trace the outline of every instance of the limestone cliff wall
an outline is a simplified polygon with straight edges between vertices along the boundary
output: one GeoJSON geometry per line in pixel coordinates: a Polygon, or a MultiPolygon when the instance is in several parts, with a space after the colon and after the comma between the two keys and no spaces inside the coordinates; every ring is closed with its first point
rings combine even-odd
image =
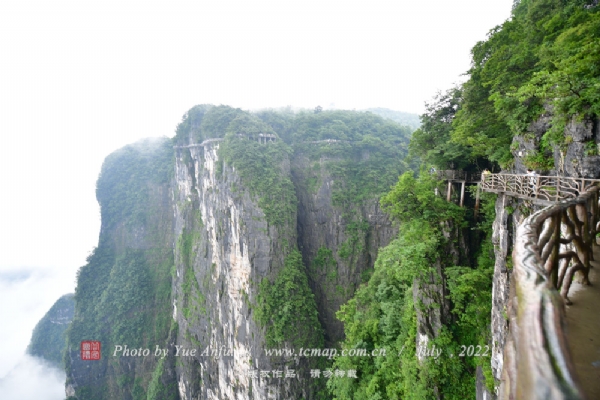
{"type": "Polygon", "coordinates": [[[511,211],[517,206],[516,201],[509,196],[499,195],[495,206],[496,216],[494,223],[492,240],[494,245],[495,259],[493,281],[491,326],[492,333],[491,354],[492,373],[497,381],[501,380],[503,368],[503,352],[507,337],[508,327],[508,306],[510,283],[512,268],[511,254],[515,229],[515,215],[511,215],[511,211]]]}
{"type": "Polygon", "coordinates": [[[301,152],[296,152],[292,160],[292,175],[298,198],[298,244],[309,272],[310,282],[319,310],[319,319],[325,331],[326,346],[333,346],[344,337],[343,325],[335,316],[341,305],[346,303],[354,294],[359,285],[367,279],[365,274],[373,267],[379,248],[386,246],[397,233],[397,226],[393,226],[388,216],[380,208],[378,198],[374,197],[363,202],[357,202],[344,207],[335,203],[333,199],[336,182],[328,166],[335,163],[336,159],[324,159],[312,160],[301,152]],[[323,254],[328,255],[327,259],[323,259],[323,254]]]}
{"type": "MultiPolygon", "coordinates": [[[[566,127],[564,133],[565,140],[562,146],[553,146],[552,154],[546,154],[553,163],[554,167],[546,171],[536,171],[540,173],[572,177],[596,178],[600,176],[600,123],[596,120],[588,120],[581,122],[572,121],[566,127]]],[[[551,128],[550,121],[550,115],[545,115],[538,120],[530,124],[527,134],[516,136],[511,147],[515,162],[513,167],[506,173],[525,173],[527,169],[525,160],[530,155],[538,151],[543,135],[551,128]]]]}
{"type": "Polygon", "coordinates": [[[201,398],[225,399],[312,398],[314,386],[307,379],[309,371],[294,379],[271,380],[248,377],[252,370],[276,370],[278,364],[294,365],[298,373],[307,367],[301,359],[276,360],[265,355],[265,331],[256,323],[253,308],[256,304],[260,282],[265,278],[274,279],[282,268],[291,244],[297,244],[302,253],[307,275],[316,300],[320,321],[325,333],[327,347],[333,347],[343,336],[343,327],[334,314],[352,295],[364,278],[363,274],[373,266],[379,247],[387,245],[397,231],[380,209],[376,198],[354,206],[351,219],[347,209],[334,205],[332,198],[334,181],[325,164],[317,162],[319,179],[312,191],[308,186],[307,169],[312,163],[300,153],[296,153],[291,161],[283,161],[280,173],[289,175],[295,186],[298,199],[298,211],[289,224],[276,227],[268,224],[263,211],[235,169],[219,158],[219,143],[212,143],[205,146],[176,149],[174,198],[175,210],[175,255],[176,273],[173,286],[173,316],[179,327],[177,345],[185,348],[233,350],[234,356],[217,359],[209,357],[185,357],[177,361],[179,392],[182,399],[201,398]],[[315,260],[325,248],[331,258],[318,266],[315,260]],[[361,222],[362,229],[348,231],[347,224],[361,222]],[[348,252],[345,256],[341,249],[345,246],[348,252]]]}
{"type": "MultiPolygon", "coordinates": [[[[295,226],[269,227],[263,212],[234,169],[219,159],[219,142],[202,147],[177,150],[175,164],[175,236],[178,242],[174,243],[176,271],[173,287],[173,317],[179,325],[178,345],[185,349],[211,350],[223,352],[220,356],[180,357],[177,362],[178,389],[182,399],[290,399],[307,397],[305,376],[285,379],[265,379],[250,377],[250,370],[270,371],[279,369],[265,353],[265,332],[255,322],[252,305],[257,302],[258,286],[263,278],[276,276],[283,266],[287,243],[295,242],[295,226]]],[[[283,167],[289,175],[289,165],[283,167]]]]}

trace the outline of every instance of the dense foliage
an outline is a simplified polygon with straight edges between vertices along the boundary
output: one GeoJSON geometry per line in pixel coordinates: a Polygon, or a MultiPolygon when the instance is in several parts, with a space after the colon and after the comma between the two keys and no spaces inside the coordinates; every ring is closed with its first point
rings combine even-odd
{"type": "MultiPolygon", "coordinates": [[[[309,282],[319,300],[321,322],[327,326],[340,306],[352,296],[357,284],[356,277],[366,281],[371,270],[371,257],[375,251],[373,237],[378,234],[372,220],[380,196],[388,191],[399,175],[409,167],[404,163],[411,129],[368,112],[314,110],[319,112],[301,112],[297,113],[265,111],[256,115],[272,127],[292,149],[291,160],[292,174],[302,209],[311,209],[321,202],[332,208],[328,218],[336,218],[342,231],[338,243],[315,243],[317,247],[302,251],[308,271],[309,282]],[[334,217],[331,212],[340,217],[334,217]]],[[[335,333],[329,331],[328,340],[335,342],[342,333],[338,329],[335,333]]],[[[308,226],[300,226],[300,229],[314,229],[308,226]]]]}
{"type": "MultiPolygon", "coordinates": [[[[422,172],[417,179],[408,169],[420,163],[442,169],[477,170],[511,166],[511,144],[517,135],[531,139],[531,124],[543,116],[548,118],[551,126],[537,144],[539,150],[524,161],[531,167],[548,170],[552,148],[563,148],[570,140],[564,129],[572,121],[598,122],[600,102],[600,14],[597,0],[517,0],[511,18],[491,31],[488,38],[472,49],[472,63],[466,83],[438,95],[428,107],[408,146],[411,129],[379,116],[393,117],[388,111],[379,109],[370,112],[326,111],[283,112],[265,111],[255,114],[227,106],[199,105],[189,110],[177,128],[174,144],[183,145],[221,137],[219,173],[223,173],[225,163],[236,171],[257,201],[271,227],[295,227],[297,190],[316,194],[325,179],[332,180],[332,205],[340,210],[347,240],[335,251],[321,246],[307,269],[295,243],[287,243],[285,265],[276,276],[262,280],[254,309],[257,320],[265,329],[268,346],[288,343],[300,347],[323,347],[323,336],[309,282],[319,270],[334,282],[341,261],[350,265],[363,253],[370,233],[360,207],[381,197],[381,207],[400,224],[398,236],[378,254],[373,273],[337,314],[345,329],[344,349],[385,349],[385,354],[378,357],[339,356],[332,369],[357,370],[357,379],[333,378],[328,381],[328,390],[335,399],[385,399],[474,398],[476,366],[482,366],[491,389],[489,357],[457,357],[461,345],[489,345],[493,245],[491,241],[491,222],[494,216],[493,198],[483,199],[483,222],[477,225],[463,210],[434,193],[438,182],[422,172]],[[420,315],[441,309],[442,303],[422,301],[436,285],[446,291],[450,313],[429,339],[429,345],[443,349],[441,356],[418,359],[416,347],[420,315]],[[458,264],[449,251],[466,224],[484,239],[471,241],[477,254],[458,264]],[[278,140],[265,146],[249,138],[260,133],[274,134],[278,140]],[[303,169],[302,178],[295,188],[287,171],[291,168],[303,169]],[[410,147],[413,165],[405,160],[410,147]]],[[[99,245],[79,272],[76,294],[76,316],[67,334],[70,350],[77,349],[80,341],[92,338],[102,341],[104,352],[119,343],[145,347],[164,342],[172,330],[170,314],[171,299],[172,241],[165,240],[155,219],[164,214],[155,198],[169,183],[173,166],[172,141],[147,141],[122,149],[107,158],[97,185],[97,197],[102,209],[102,232],[99,245]],[[119,237],[144,237],[153,244],[119,242],[119,237]]],[[[137,399],[160,398],[168,395],[162,383],[166,368],[163,361],[135,368],[135,374],[122,374],[124,365],[109,362],[103,353],[103,361],[93,365],[98,374],[109,369],[114,377],[95,385],[80,385],[78,397],[91,399],[109,396],[137,399]]],[[[183,258],[185,303],[181,306],[184,316],[206,312],[206,302],[190,265],[195,232],[185,230],[176,242],[183,258]]],[[[60,334],[52,332],[41,341],[58,345],[60,334]]],[[[589,153],[598,152],[590,140],[589,153]]],[[[68,373],[73,361],[66,358],[68,373]]]]}
{"type": "MultiPolygon", "coordinates": [[[[261,145],[256,141],[241,138],[230,132],[226,137],[225,143],[220,147],[220,155],[223,161],[233,166],[240,176],[244,184],[252,194],[258,197],[258,204],[265,214],[265,218],[269,224],[279,226],[287,225],[293,226],[296,207],[296,196],[293,184],[283,169],[288,156],[289,147],[280,141],[267,145],[261,145]]],[[[232,125],[239,121],[234,120],[232,125]]]]}
{"type": "MultiPolygon", "coordinates": [[[[472,68],[468,71],[469,79],[459,89],[452,89],[438,99],[435,108],[428,107],[417,141],[413,145],[415,153],[439,167],[448,165],[448,156],[456,161],[456,155],[472,163],[482,158],[501,166],[509,166],[512,159],[510,146],[514,135],[530,135],[530,124],[544,115],[550,116],[550,128],[538,144],[539,158],[547,158],[552,146],[562,146],[570,142],[564,128],[571,121],[595,121],[600,114],[600,69],[600,14],[597,0],[523,0],[516,3],[511,18],[491,31],[487,40],[478,43],[472,50],[472,68]],[[453,105],[454,110],[451,123],[438,116],[446,109],[445,104],[453,105]],[[431,125],[426,122],[429,117],[441,123],[431,125]]],[[[529,166],[544,170],[553,167],[532,159],[529,166]]]]}
{"type": "MultiPolygon", "coordinates": [[[[348,202],[357,203],[367,198],[375,198],[387,191],[401,173],[406,170],[405,160],[411,129],[369,112],[335,111],[310,112],[262,111],[255,115],[227,106],[198,105],[189,110],[177,128],[176,141],[181,144],[190,142],[199,143],[206,139],[218,137],[227,139],[220,150],[223,160],[235,167],[254,194],[258,196],[270,222],[281,223],[287,208],[295,206],[289,192],[291,183],[281,177],[281,166],[284,159],[296,152],[307,154],[313,161],[326,160],[327,166],[336,179],[336,201],[340,204],[348,202]],[[258,142],[243,139],[248,136],[259,133],[276,134],[281,140],[262,147],[258,142]]],[[[315,176],[315,183],[320,178],[315,176]]]]}
{"type": "MultiPolygon", "coordinates": [[[[75,297],[76,305],[75,316],[68,332],[68,345],[71,352],[78,353],[80,342],[84,340],[99,340],[102,344],[102,359],[90,365],[96,370],[89,376],[102,376],[101,381],[87,382],[78,382],[77,393],[81,398],[92,399],[123,397],[135,399],[147,399],[146,389],[152,377],[153,369],[161,367],[152,362],[135,367],[135,362],[125,367],[109,356],[115,345],[127,345],[131,347],[151,347],[165,341],[171,327],[171,268],[173,264],[173,252],[161,219],[171,212],[164,209],[164,199],[172,175],[173,155],[172,142],[168,139],[144,141],[130,145],[110,155],[105,161],[97,185],[97,196],[102,212],[102,228],[98,246],[87,259],[87,264],[78,270],[75,297]],[[130,238],[126,243],[120,238],[130,238]],[[107,368],[113,372],[105,375],[107,368]]],[[[67,374],[71,378],[74,359],[72,355],[67,358],[67,374]]]]}
{"type": "Polygon", "coordinates": [[[103,219],[103,230],[113,229],[117,224],[126,221],[130,223],[146,223],[145,219],[148,215],[145,203],[150,195],[150,188],[149,183],[160,185],[168,184],[172,176],[173,154],[171,141],[166,139],[146,139],[131,145],[127,146],[110,154],[106,159],[103,165],[96,189],[96,196],[101,208],[103,219]]]}
{"type": "Polygon", "coordinates": [[[321,348],[323,344],[323,336],[322,329],[317,318],[317,310],[313,294],[309,288],[300,253],[295,249],[286,258],[284,267],[280,272],[273,283],[266,278],[261,282],[260,293],[257,301],[256,318],[262,326],[268,326],[266,340],[269,347],[281,346],[285,343],[291,344],[293,348],[321,348]]]}
{"type": "MultiPolygon", "coordinates": [[[[600,8],[597,1],[573,0],[516,0],[511,18],[490,32],[487,40],[478,43],[472,50],[472,65],[465,83],[440,94],[428,105],[420,128],[413,135],[410,145],[411,155],[428,166],[445,169],[481,170],[511,167],[516,135],[538,147],[522,159],[526,167],[541,171],[553,169],[553,152],[557,149],[563,151],[573,140],[567,127],[572,122],[586,121],[589,125],[597,124],[600,110],[600,8]],[[541,118],[545,121],[538,128],[532,124],[541,118]]],[[[346,347],[370,339],[374,346],[387,346],[397,352],[405,342],[408,349],[414,348],[414,310],[420,310],[409,292],[403,290],[428,269],[432,255],[443,256],[444,237],[435,234],[441,222],[449,219],[447,212],[428,202],[431,191],[422,191],[421,177],[417,182],[403,176],[398,187],[382,199],[388,211],[403,222],[398,239],[380,253],[372,279],[340,313],[346,324],[347,334],[346,347]],[[386,339],[390,329],[386,317],[389,307],[401,316],[398,329],[391,336],[408,340],[394,343],[386,339]],[[373,323],[358,324],[367,315],[373,323]],[[421,231],[429,233],[420,237],[421,231]]],[[[415,363],[412,354],[399,358],[400,372],[392,377],[381,372],[372,360],[339,359],[336,363],[361,363],[361,378],[350,386],[341,381],[330,385],[338,398],[428,398],[439,392],[446,398],[473,397],[473,374],[476,361],[482,365],[489,389],[493,386],[488,359],[482,358],[415,363]],[[351,397],[353,389],[362,395],[351,397]]],[[[477,226],[485,235],[473,265],[444,265],[442,273],[455,316],[433,340],[451,347],[457,343],[489,345],[488,333],[493,246],[490,239],[493,211],[491,198],[484,202],[485,221],[477,226]]],[[[586,155],[598,154],[593,137],[585,145],[586,155]]],[[[461,220],[454,214],[450,218],[455,225],[461,220]]]]}
{"type": "MultiPolygon", "coordinates": [[[[386,192],[400,174],[407,169],[403,160],[407,152],[410,129],[369,112],[334,111],[304,112],[294,113],[290,110],[265,111],[254,114],[224,106],[196,106],[187,113],[177,131],[176,141],[181,144],[192,142],[197,143],[207,138],[218,137],[224,138],[219,147],[220,160],[217,166],[217,174],[223,173],[225,164],[231,166],[240,177],[243,184],[256,199],[269,225],[280,227],[294,227],[297,205],[296,190],[308,190],[313,192],[322,185],[324,174],[330,175],[334,182],[332,198],[334,205],[342,210],[348,241],[341,246],[339,256],[349,263],[356,262],[358,254],[364,252],[368,233],[368,224],[361,219],[357,211],[367,200],[375,203],[380,195],[386,192]],[[308,158],[310,164],[305,181],[292,184],[286,167],[299,155],[308,158]],[[266,145],[253,139],[259,133],[275,135],[277,140],[266,145]]],[[[331,269],[330,274],[335,274],[335,261],[330,259],[331,269]]]]}
{"type": "Polygon", "coordinates": [[[73,294],[67,294],[58,299],[50,309],[38,323],[34,329],[30,343],[27,349],[27,353],[44,359],[62,369],[63,363],[63,358],[66,348],[66,331],[73,317],[75,304],[74,298],[73,294]]]}
{"type": "Polygon", "coordinates": [[[294,152],[308,158],[311,165],[301,172],[306,176],[307,189],[313,191],[322,184],[324,171],[332,176],[334,183],[332,199],[334,205],[345,211],[347,218],[346,225],[351,227],[362,222],[355,218],[357,209],[367,200],[374,200],[387,191],[401,173],[408,169],[404,159],[407,153],[411,130],[392,121],[386,120],[372,113],[345,111],[302,112],[297,114],[265,111],[257,114],[260,118],[272,127],[285,141],[291,145],[294,152]]]}
{"type": "Polygon", "coordinates": [[[409,147],[411,157],[417,157],[427,165],[434,165],[441,169],[466,169],[472,163],[470,150],[467,146],[451,141],[452,122],[460,106],[462,92],[460,88],[453,88],[445,93],[438,93],[433,103],[426,104],[426,113],[421,116],[422,126],[413,133],[409,147]]]}
{"type": "MultiPolygon", "coordinates": [[[[336,399],[432,399],[443,393],[444,399],[474,398],[476,364],[489,364],[489,358],[462,358],[449,356],[460,353],[460,344],[487,344],[491,302],[491,273],[493,269],[489,245],[483,245],[478,262],[468,266],[454,266],[448,254],[448,227],[461,227],[465,222],[464,210],[434,194],[437,182],[425,173],[416,179],[409,171],[401,176],[397,184],[382,200],[385,209],[401,223],[398,237],[379,252],[373,276],[337,314],[345,326],[346,338],[342,344],[343,349],[385,349],[385,357],[338,357],[333,368],[358,370],[358,380],[335,379],[329,380],[329,388],[336,399]],[[453,305],[451,323],[441,327],[436,337],[430,338],[428,346],[444,349],[438,359],[426,357],[419,362],[415,346],[417,331],[417,312],[432,311],[415,297],[413,290],[417,282],[429,282],[432,276],[440,283],[443,278],[434,267],[439,264],[443,269],[453,305]]],[[[489,235],[489,223],[482,228],[489,235]]],[[[485,220],[493,219],[493,214],[485,220]]]]}
{"type": "Polygon", "coordinates": [[[206,104],[202,105],[198,105],[189,110],[183,117],[182,122],[176,127],[175,143],[186,144],[190,142],[199,143],[206,139],[213,138],[222,138],[228,130],[231,122],[238,117],[243,117],[247,115],[243,110],[222,105],[217,106],[206,104]]]}

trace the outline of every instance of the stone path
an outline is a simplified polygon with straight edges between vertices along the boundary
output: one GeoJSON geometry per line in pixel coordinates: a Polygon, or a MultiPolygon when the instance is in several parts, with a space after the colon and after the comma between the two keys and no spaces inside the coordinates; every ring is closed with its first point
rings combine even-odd
{"type": "Polygon", "coordinates": [[[569,294],[569,299],[573,302],[573,306],[567,306],[567,336],[571,353],[574,363],[576,375],[583,391],[589,400],[600,399],[600,246],[594,246],[594,257],[596,261],[592,261],[592,268],[589,275],[592,286],[581,285],[577,280],[573,282],[569,294]]]}

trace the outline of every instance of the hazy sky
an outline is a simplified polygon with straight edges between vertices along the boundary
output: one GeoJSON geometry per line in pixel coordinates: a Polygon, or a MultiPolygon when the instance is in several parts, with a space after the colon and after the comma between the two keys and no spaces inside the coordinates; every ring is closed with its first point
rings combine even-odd
{"type": "MultiPolygon", "coordinates": [[[[0,148],[0,182],[3,186],[0,217],[0,280],[22,268],[35,272],[39,303],[30,320],[37,320],[63,292],[73,291],[75,272],[96,243],[99,227],[99,215],[94,190],[103,157],[121,146],[147,136],[171,136],[182,115],[194,105],[203,103],[226,104],[247,109],[282,106],[355,108],[384,107],[420,114],[436,91],[448,89],[469,68],[471,47],[496,25],[508,18],[513,0],[345,1],[121,1],[53,1],[1,0],[0,5],[0,128],[3,142],[0,148]]],[[[15,292],[32,287],[31,277],[10,284],[15,292]]],[[[9,347],[18,348],[14,344],[0,343],[0,358],[9,347]]],[[[5,304],[7,294],[0,294],[0,304],[5,304]]],[[[7,371],[0,364],[0,377],[7,371]]]]}

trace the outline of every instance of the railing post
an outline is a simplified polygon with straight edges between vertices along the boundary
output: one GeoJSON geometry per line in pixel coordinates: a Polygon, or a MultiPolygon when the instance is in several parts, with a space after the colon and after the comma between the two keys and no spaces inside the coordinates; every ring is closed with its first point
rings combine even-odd
{"type": "Polygon", "coordinates": [[[590,207],[591,221],[590,226],[592,238],[592,248],[597,245],[596,236],[597,232],[596,227],[598,220],[598,192],[595,192],[590,201],[590,207]]]}
{"type": "Polygon", "coordinates": [[[465,186],[466,182],[465,181],[461,181],[461,190],[460,203],[460,207],[463,207],[464,202],[464,198],[465,186]]]}
{"type": "MultiPolygon", "coordinates": [[[[481,188],[481,183],[478,183],[477,185],[476,196],[474,212],[474,218],[477,219],[479,207],[480,192],[481,188]]],[[[482,179],[484,179],[483,176],[482,174],[482,179]]]]}
{"type": "Polygon", "coordinates": [[[447,196],[447,201],[450,202],[451,195],[452,181],[450,180],[448,181],[447,196]]]}
{"type": "Polygon", "coordinates": [[[561,213],[557,213],[552,217],[555,223],[553,236],[551,240],[554,240],[553,248],[552,253],[550,256],[552,259],[551,280],[555,288],[557,288],[558,280],[558,274],[559,260],[558,256],[560,252],[560,248],[561,218],[561,213]]]}
{"type": "Polygon", "coordinates": [[[556,197],[555,201],[557,201],[558,202],[560,198],[559,194],[560,190],[560,176],[557,176],[556,179],[556,197]]]}
{"type": "Polygon", "coordinates": [[[540,179],[539,175],[536,176],[535,191],[535,197],[537,200],[538,196],[539,190],[540,179]]]}

